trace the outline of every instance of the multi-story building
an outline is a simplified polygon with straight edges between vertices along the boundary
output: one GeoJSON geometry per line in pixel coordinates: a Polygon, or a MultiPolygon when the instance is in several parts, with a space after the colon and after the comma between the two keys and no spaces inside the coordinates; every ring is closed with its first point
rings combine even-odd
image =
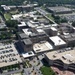
{"type": "Polygon", "coordinates": [[[70,48],[66,48],[59,50],[46,53],[45,58],[49,64],[49,65],[53,65],[61,67],[64,69],[74,70],[75,72],[75,50],[73,50],[70,48]]]}
{"type": "Polygon", "coordinates": [[[58,36],[51,36],[53,37],[49,37],[50,41],[53,45],[55,49],[57,49],[62,48],[67,46],[66,42],[58,36]]]}

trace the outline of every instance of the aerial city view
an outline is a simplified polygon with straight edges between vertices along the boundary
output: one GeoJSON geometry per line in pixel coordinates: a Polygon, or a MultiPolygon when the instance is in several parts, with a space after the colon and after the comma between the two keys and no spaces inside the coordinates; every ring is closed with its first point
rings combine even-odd
{"type": "Polygon", "coordinates": [[[0,0],[0,75],[75,75],[75,0],[0,0]]]}

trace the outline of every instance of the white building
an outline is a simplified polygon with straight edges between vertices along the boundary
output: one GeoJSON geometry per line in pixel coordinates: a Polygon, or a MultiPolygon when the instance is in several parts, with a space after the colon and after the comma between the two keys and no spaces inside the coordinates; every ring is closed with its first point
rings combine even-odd
{"type": "Polygon", "coordinates": [[[18,24],[18,30],[21,31],[23,30],[21,29],[23,29],[27,26],[25,22],[21,22],[21,24],[18,24]]]}
{"type": "Polygon", "coordinates": [[[58,36],[52,36],[54,37],[49,37],[50,41],[52,42],[56,49],[57,48],[61,48],[62,46],[62,48],[66,46],[66,42],[58,36]]]}
{"type": "Polygon", "coordinates": [[[33,51],[28,51],[30,52],[24,53],[21,55],[25,58],[28,58],[34,56],[35,56],[35,55],[33,51]]]}

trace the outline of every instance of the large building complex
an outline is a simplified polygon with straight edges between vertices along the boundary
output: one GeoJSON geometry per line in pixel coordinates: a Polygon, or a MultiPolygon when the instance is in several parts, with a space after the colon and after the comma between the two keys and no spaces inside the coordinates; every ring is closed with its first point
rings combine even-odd
{"type": "Polygon", "coordinates": [[[63,7],[59,6],[61,7],[48,7],[48,11],[52,12],[54,14],[63,14],[72,13],[72,10],[69,8],[63,7]]]}
{"type": "MultiPolygon", "coordinates": [[[[11,5],[9,6],[5,5],[1,5],[0,23],[0,75],[1,75],[2,72],[4,73],[2,75],[11,75],[11,73],[15,75],[14,73],[21,72],[21,74],[17,74],[17,75],[21,75],[23,72],[23,75],[45,75],[47,74],[43,74],[44,70],[43,68],[44,68],[48,69],[50,74],[47,75],[50,75],[51,73],[50,67],[54,69],[55,69],[53,74],[51,75],[55,75],[56,73],[59,75],[67,75],[64,73],[65,74],[58,73],[56,68],[53,67],[58,67],[58,68],[63,70],[65,73],[65,70],[69,70],[75,73],[75,28],[72,23],[74,21],[75,15],[74,9],[70,8],[71,7],[64,5],[60,6],[58,6],[62,4],[56,4],[56,7],[45,7],[48,6],[44,4],[43,6],[39,7],[37,7],[37,3],[36,2],[32,2],[36,4],[31,4],[30,1],[24,1],[22,5],[11,5]],[[68,18],[68,22],[67,20],[68,18]],[[43,66],[45,67],[42,67],[43,66]]],[[[72,75],[71,73],[70,75],[72,75]]]]}
{"type": "MultiPolygon", "coordinates": [[[[67,24],[65,23],[60,23],[59,25],[57,24],[46,16],[49,14],[51,15],[51,14],[41,10],[41,8],[35,8],[34,11],[26,11],[12,15],[11,21],[12,20],[17,20],[19,22],[18,25],[18,37],[19,43],[17,43],[21,46],[18,48],[22,47],[21,51],[22,49],[24,50],[22,54],[21,54],[23,58],[22,58],[24,62],[24,59],[28,58],[32,59],[35,56],[41,55],[44,56],[47,61],[49,65],[53,65],[63,67],[61,68],[75,70],[75,66],[74,68],[75,62],[75,54],[74,56],[75,50],[73,50],[73,46],[75,41],[75,37],[74,33],[75,31],[72,26],[68,23],[67,24]]],[[[14,46],[3,46],[6,48],[0,48],[4,50],[3,52],[1,49],[1,54],[0,59],[3,59],[0,62],[1,66],[0,67],[7,66],[15,64],[18,64],[22,62],[18,53],[15,49],[14,46]]],[[[53,14],[59,14],[72,13],[72,10],[70,8],[62,7],[48,7],[48,10],[53,14]]],[[[18,9],[25,8],[25,9],[28,8],[32,8],[29,6],[30,7],[22,6],[17,6],[18,9]]],[[[8,11],[13,8],[17,8],[14,6],[9,6],[8,10],[8,11]]],[[[7,8],[8,6],[4,6],[2,7],[7,8]]],[[[38,57],[37,58],[38,60],[38,57]]],[[[29,65],[29,62],[28,63],[29,65]]]]}
{"type": "Polygon", "coordinates": [[[54,65],[59,66],[65,69],[68,69],[75,70],[75,65],[74,67],[75,63],[75,50],[73,48],[73,50],[70,48],[65,48],[60,50],[49,52],[45,55],[47,57],[45,57],[48,62],[50,65],[54,65]]]}

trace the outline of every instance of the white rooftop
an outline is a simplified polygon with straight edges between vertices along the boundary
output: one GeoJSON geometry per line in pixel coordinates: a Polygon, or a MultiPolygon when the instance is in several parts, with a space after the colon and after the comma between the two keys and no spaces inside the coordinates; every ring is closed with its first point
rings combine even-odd
{"type": "Polygon", "coordinates": [[[37,29],[38,32],[46,32],[42,29],[37,29]]]}
{"type": "Polygon", "coordinates": [[[53,42],[55,46],[62,45],[66,44],[67,43],[58,36],[52,36],[54,37],[49,37],[52,42],[53,42]]]}
{"type": "Polygon", "coordinates": [[[50,28],[54,31],[56,31],[58,30],[54,27],[52,27],[50,28]]]}
{"type": "Polygon", "coordinates": [[[2,6],[4,10],[10,10],[10,7],[9,7],[5,5],[1,5],[1,8],[2,6]]]}
{"type": "Polygon", "coordinates": [[[54,49],[53,48],[53,47],[49,42],[45,41],[41,41],[41,42],[34,44],[33,47],[34,52],[37,53],[46,51],[54,49]]]}
{"type": "Polygon", "coordinates": [[[25,22],[21,22],[21,24],[18,24],[19,27],[26,26],[26,23],[25,22]]]}
{"type": "Polygon", "coordinates": [[[40,22],[35,22],[31,20],[30,19],[30,23],[34,24],[38,24],[40,22]]]}
{"type": "Polygon", "coordinates": [[[29,51],[31,52],[24,53],[21,55],[25,58],[30,57],[35,55],[33,51],[29,51]]]}
{"type": "Polygon", "coordinates": [[[38,27],[38,24],[32,24],[31,22],[27,22],[28,26],[33,28],[38,27]]]}
{"type": "Polygon", "coordinates": [[[22,29],[25,34],[28,35],[32,34],[32,32],[28,29],[22,29]]]}
{"type": "Polygon", "coordinates": [[[17,15],[12,15],[13,19],[16,19],[21,17],[23,15],[21,14],[15,14],[17,15]]]}
{"type": "Polygon", "coordinates": [[[55,23],[53,24],[51,25],[53,26],[57,26],[59,25],[55,23]]]}

